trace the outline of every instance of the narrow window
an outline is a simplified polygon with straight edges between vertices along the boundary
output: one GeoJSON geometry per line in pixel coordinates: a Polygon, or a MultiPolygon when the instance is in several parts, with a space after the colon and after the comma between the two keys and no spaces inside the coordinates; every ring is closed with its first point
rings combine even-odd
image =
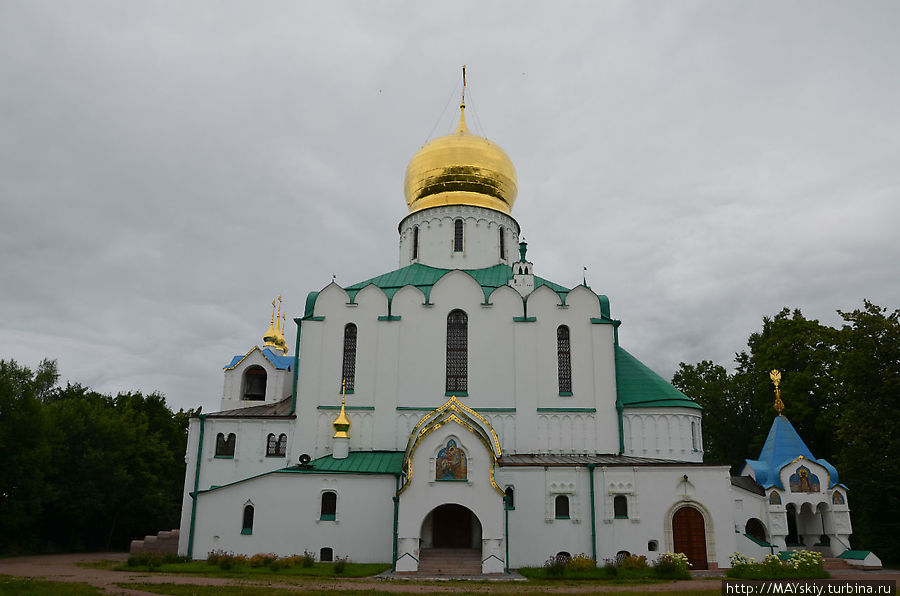
{"type": "Polygon", "coordinates": [[[322,493],[321,500],[321,509],[320,520],[325,521],[334,521],[336,517],[336,493],[333,491],[326,491],[322,493]]]}
{"type": "Polygon", "coordinates": [[[501,225],[499,228],[499,253],[500,259],[506,259],[505,242],[504,233],[504,229],[501,225]]]}
{"type": "Polygon", "coordinates": [[[515,510],[515,494],[514,487],[510,486],[505,489],[505,508],[508,510],[515,510]]]}
{"type": "Polygon", "coordinates": [[[242,527],[241,534],[252,534],[253,525],[254,519],[254,506],[249,504],[244,506],[243,512],[242,527]]]}
{"type": "Polygon", "coordinates": [[[234,433],[230,433],[226,436],[222,433],[218,433],[216,439],[216,448],[215,455],[218,457],[234,457],[236,440],[236,436],[234,433]]]}
{"type": "Polygon", "coordinates": [[[412,256],[413,261],[418,258],[419,240],[419,230],[418,226],[413,228],[413,237],[412,256]]]}
{"type": "Polygon", "coordinates": [[[464,227],[464,223],[462,219],[457,219],[454,223],[454,252],[463,252],[464,227]]]}
{"type": "Polygon", "coordinates": [[[696,422],[692,420],[691,425],[692,446],[694,451],[698,451],[699,447],[697,433],[697,429],[696,422]]]}
{"type": "Polygon", "coordinates": [[[261,366],[254,365],[247,368],[243,376],[243,387],[242,396],[243,400],[261,401],[265,400],[267,373],[261,366]]]}
{"type": "Polygon", "coordinates": [[[324,547],[320,549],[320,556],[319,558],[320,562],[333,562],[333,549],[330,547],[324,547]]]}
{"type": "Polygon", "coordinates": [[[558,360],[558,369],[559,391],[560,395],[572,395],[571,362],[570,335],[568,326],[562,325],[557,328],[558,360]]]}
{"type": "Polygon", "coordinates": [[[623,495],[616,495],[613,500],[614,516],[617,519],[628,519],[628,510],[627,497],[623,495]]]}
{"type": "Polygon", "coordinates": [[[555,499],[555,515],[556,519],[570,519],[569,506],[569,500],[568,496],[564,495],[557,495],[555,499]]]}
{"type": "Polygon", "coordinates": [[[344,331],[343,354],[342,379],[345,382],[346,392],[353,392],[355,384],[355,370],[357,343],[357,326],[352,323],[348,323],[345,327],[344,331]]]}
{"type": "Polygon", "coordinates": [[[277,450],[277,441],[276,437],[273,433],[269,433],[267,437],[266,456],[274,456],[278,455],[277,450]]]}
{"type": "Polygon", "coordinates": [[[446,393],[467,393],[467,314],[461,310],[454,310],[448,315],[447,324],[446,384],[446,393]]]}
{"type": "Polygon", "coordinates": [[[287,439],[287,435],[283,433],[279,435],[277,447],[277,455],[282,456],[286,456],[287,439]]]}

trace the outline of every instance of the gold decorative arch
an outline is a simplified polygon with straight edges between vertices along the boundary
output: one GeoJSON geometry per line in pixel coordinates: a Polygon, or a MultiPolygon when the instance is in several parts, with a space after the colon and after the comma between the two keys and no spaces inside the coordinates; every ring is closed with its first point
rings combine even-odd
{"type": "Polygon", "coordinates": [[[502,454],[499,439],[491,424],[484,417],[460,402],[456,396],[452,396],[449,400],[439,407],[422,417],[411,432],[405,452],[402,468],[405,472],[405,481],[399,492],[402,493],[408,487],[413,476],[412,461],[415,450],[423,439],[446,424],[454,422],[465,428],[474,434],[490,454],[491,459],[490,468],[490,483],[501,496],[505,495],[504,491],[498,486],[495,480],[495,471],[497,460],[502,454]]]}

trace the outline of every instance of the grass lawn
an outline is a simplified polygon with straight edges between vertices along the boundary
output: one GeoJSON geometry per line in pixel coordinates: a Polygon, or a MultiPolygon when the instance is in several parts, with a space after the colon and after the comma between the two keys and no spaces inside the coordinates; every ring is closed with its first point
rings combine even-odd
{"type": "Polygon", "coordinates": [[[147,566],[129,566],[125,564],[119,564],[111,568],[117,571],[177,573],[201,575],[208,577],[233,578],[276,579],[280,577],[293,577],[300,576],[350,578],[369,577],[390,569],[390,564],[377,564],[347,563],[343,573],[334,573],[334,563],[316,563],[309,567],[295,566],[273,571],[266,566],[254,567],[247,565],[235,565],[230,569],[224,570],[215,565],[211,565],[203,561],[192,561],[184,563],[167,563],[151,569],[147,566]]]}
{"type": "MultiPolygon", "coordinates": [[[[373,594],[368,590],[301,590],[276,589],[267,587],[233,586],[205,586],[170,584],[117,584],[123,588],[136,589],[156,594],[179,596],[293,596],[300,594],[326,594],[330,596],[361,596],[373,594]]],[[[467,591],[449,592],[455,595],[467,596],[482,595],[486,593],[514,593],[518,596],[536,596],[546,594],[545,590],[527,590],[521,583],[517,585],[476,582],[472,587],[477,589],[467,591]]],[[[654,596],[711,596],[721,594],[721,589],[717,588],[713,590],[694,591],[667,591],[653,592],[654,596]]],[[[417,585],[416,593],[447,593],[447,586],[445,582],[443,585],[417,585]]],[[[377,594],[401,593],[392,591],[379,589],[377,594]]],[[[600,589],[596,592],[577,592],[581,594],[601,593],[600,589]]],[[[409,590],[402,592],[409,595],[409,590]]],[[[388,584],[382,588],[389,588],[388,584]]]]}
{"type": "Polygon", "coordinates": [[[46,596],[51,594],[55,596],[93,596],[103,594],[99,589],[84,583],[58,582],[0,575],[0,594],[22,596],[46,596]]]}

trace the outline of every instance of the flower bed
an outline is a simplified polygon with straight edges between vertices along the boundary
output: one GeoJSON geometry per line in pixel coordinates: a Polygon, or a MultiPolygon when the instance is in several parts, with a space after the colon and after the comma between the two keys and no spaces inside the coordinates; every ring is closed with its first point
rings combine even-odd
{"type": "Polygon", "coordinates": [[[753,559],[736,552],[730,557],[731,567],[726,573],[729,578],[763,580],[788,579],[819,579],[828,578],[829,574],[824,570],[824,559],[819,552],[803,550],[791,552],[788,557],[783,559],[776,555],[771,554],[766,556],[762,562],[757,562],[753,559]]]}

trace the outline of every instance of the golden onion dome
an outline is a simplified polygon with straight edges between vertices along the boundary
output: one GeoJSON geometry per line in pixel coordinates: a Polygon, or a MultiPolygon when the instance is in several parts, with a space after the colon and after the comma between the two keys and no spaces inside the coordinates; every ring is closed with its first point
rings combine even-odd
{"type": "Polygon", "coordinates": [[[507,154],[496,144],[487,139],[470,133],[465,125],[465,102],[460,105],[461,112],[459,124],[455,132],[427,143],[413,156],[407,168],[405,180],[405,196],[411,213],[427,208],[446,205],[469,205],[483,207],[510,214],[517,195],[517,179],[515,169],[507,154]]]}
{"type": "Polygon", "coordinates": [[[335,431],[333,438],[349,438],[349,432],[352,426],[352,424],[345,411],[345,402],[346,388],[345,381],[342,380],[342,399],[341,408],[338,416],[332,424],[335,431]]]}

